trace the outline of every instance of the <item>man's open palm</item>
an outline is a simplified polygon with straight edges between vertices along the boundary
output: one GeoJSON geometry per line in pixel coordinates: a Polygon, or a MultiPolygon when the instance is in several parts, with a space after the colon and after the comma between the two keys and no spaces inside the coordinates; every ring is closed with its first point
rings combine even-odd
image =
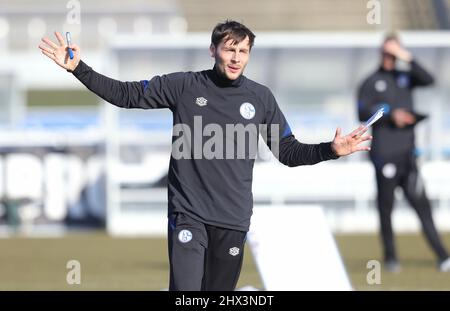
{"type": "Polygon", "coordinates": [[[345,156],[353,153],[359,151],[369,151],[371,147],[364,146],[360,146],[361,143],[372,139],[372,136],[367,135],[363,136],[363,135],[368,129],[362,125],[349,134],[345,136],[341,136],[341,129],[337,127],[336,133],[334,139],[332,143],[332,148],[336,155],[341,156],[345,156]]]}
{"type": "Polygon", "coordinates": [[[73,71],[79,63],[80,57],[80,48],[76,45],[71,45],[70,47],[73,51],[74,56],[73,59],[70,59],[68,50],[68,46],[65,42],[63,36],[59,32],[55,32],[55,35],[59,44],[55,43],[46,37],[42,38],[42,42],[39,46],[43,54],[47,56],[64,69],[73,71]]]}

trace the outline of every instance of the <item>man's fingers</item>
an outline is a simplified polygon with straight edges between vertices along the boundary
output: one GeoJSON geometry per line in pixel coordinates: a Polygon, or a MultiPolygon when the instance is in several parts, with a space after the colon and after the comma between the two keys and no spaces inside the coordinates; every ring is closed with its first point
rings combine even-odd
{"type": "Polygon", "coordinates": [[[42,51],[45,51],[51,54],[53,54],[53,52],[54,50],[48,47],[43,45],[44,44],[40,44],[39,47],[42,51]]]}
{"type": "Polygon", "coordinates": [[[372,149],[369,147],[357,147],[355,151],[355,152],[362,151],[369,151],[372,149]]]}
{"type": "Polygon", "coordinates": [[[373,139],[373,136],[367,135],[360,137],[359,142],[361,142],[371,140],[373,139]]]}
{"type": "Polygon", "coordinates": [[[339,126],[336,130],[335,134],[335,138],[338,137],[342,136],[341,135],[341,129],[339,126]]]}
{"type": "Polygon", "coordinates": [[[352,152],[350,153],[353,153],[361,151],[369,151],[372,149],[368,146],[357,146],[353,148],[352,147],[352,152]]]}
{"type": "Polygon", "coordinates": [[[362,135],[366,132],[368,131],[368,127],[366,127],[363,125],[361,125],[360,128],[361,128],[358,134],[359,135],[361,136],[362,135]]]}
{"type": "Polygon", "coordinates": [[[360,126],[349,134],[352,138],[353,137],[357,135],[363,128],[365,126],[361,125],[360,126]]]}
{"type": "Polygon", "coordinates": [[[67,44],[64,41],[64,39],[62,35],[58,32],[55,31],[55,35],[57,39],[61,46],[65,46],[67,44]]]}
{"type": "Polygon", "coordinates": [[[359,136],[360,136],[365,133],[368,129],[368,128],[363,125],[360,125],[359,127],[350,134],[349,135],[353,138],[359,136]]]}
{"type": "Polygon", "coordinates": [[[369,151],[372,149],[368,146],[359,146],[361,147],[357,147],[356,150],[357,151],[369,151]]]}
{"type": "Polygon", "coordinates": [[[56,44],[49,39],[45,37],[44,36],[41,40],[49,46],[55,49],[59,48],[58,47],[56,44]]]}
{"type": "Polygon", "coordinates": [[[44,50],[42,50],[42,53],[51,59],[55,61],[56,59],[56,57],[52,54],[54,53],[50,53],[44,50]]]}

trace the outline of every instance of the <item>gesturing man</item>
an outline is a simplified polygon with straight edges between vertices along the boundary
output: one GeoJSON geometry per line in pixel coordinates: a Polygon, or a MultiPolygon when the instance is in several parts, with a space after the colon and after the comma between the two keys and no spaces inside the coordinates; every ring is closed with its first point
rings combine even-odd
{"type": "Polygon", "coordinates": [[[59,45],[44,37],[40,48],[43,53],[62,67],[69,71],[90,90],[112,104],[124,108],[169,108],[173,114],[173,140],[168,182],[168,242],[170,266],[170,290],[233,290],[237,283],[241,268],[246,234],[249,228],[253,205],[252,194],[252,171],[255,158],[254,149],[246,142],[257,140],[260,132],[265,138],[266,142],[280,162],[288,166],[309,165],[370,148],[360,145],[363,141],[370,140],[371,136],[363,135],[366,129],[361,126],[350,134],[342,137],[339,127],[332,142],[317,144],[303,144],[296,140],[274,97],[268,88],[245,77],[243,73],[249,59],[255,36],[246,26],[234,21],[225,21],[214,28],[211,38],[210,53],[215,60],[213,69],[197,72],[180,72],[159,76],[137,82],[121,82],[99,74],[80,60],[80,48],[75,45],[71,46],[76,55],[72,60],[67,57],[67,46],[60,34],[56,33],[59,45]]]}
{"type": "Polygon", "coordinates": [[[433,222],[431,205],[420,177],[416,161],[414,127],[418,121],[414,112],[412,91],[417,87],[433,84],[433,77],[414,59],[412,54],[402,46],[396,36],[391,35],[386,37],[381,48],[381,63],[378,69],[367,77],[361,85],[358,91],[358,109],[360,122],[367,120],[373,112],[383,106],[385,111],[385,116],[374,126],[373,133],[374,139],[370,157],[375,169],[377,185],[377,203],[379,215],[385,267],[390,272],[400,272],[400,264],[398,260],[391,220],[391,214],[393,209],[395,188],[400,187],[404,190],[405,196],[417,213],[427,240],[438,258],[438,270],[445,272],[450,271],[450,258],[440,238],[433,222]],[[398,60],[409,64],[410,70],[399,70],[396,65],[398,60]]]}

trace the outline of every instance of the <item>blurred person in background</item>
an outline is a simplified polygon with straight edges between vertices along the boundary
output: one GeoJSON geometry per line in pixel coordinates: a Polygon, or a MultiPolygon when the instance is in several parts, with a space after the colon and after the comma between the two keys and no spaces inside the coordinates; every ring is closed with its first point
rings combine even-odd
{"type": "MultiPolygon", "coordinates": [[[[268,88],[245,77],[243,73],[249,59],[255,36],[246,26],[234,21],[227,21],[217,25],[212,32],[210,54],[215,60],[213,69],[196,72],[179,72],[154,77],[150,80],[124,82],[112,79],[96,72],[80,59],[80,48],[76,45],[70,46],[76,54],[72,60],[68,56],[68,47],[60,33],[55,33],[58,44],[45,37],[39,47],[44,54],[60,66],[70,72],[90,90],[107,101],[119,107],[148,109],[167,108],[173,112],[173,140],[168,182],[168,240],[170,271],[170,281],[169,290],[234,290],[238,280],[242,264],[244,247],[253,207],[252,189],[252,173],[254,162],[248,147],[241,148],[242,141],[235,138],[236,132],[232,132],[233,137],[219,135],[220,140],[227,145],[227,156],[223,157],[223,146],[215,145],[215,149],[220,148],[218,157],[208,158],[201,154],[196,156],[196,120],[203,120],[203,134],[209,138],[213,135],[205,133],[207,126],[215,126],[215,131],[222,132],[231,125],[253,126],[256,130],[244,133],[257,136],[261,125],[267,125],[267,144],[279,161],[288,166],[308,165],[369,149],[360,143],[372,139],[363,133],[367,130],[362,126],[346,136],[342,136],[339,127],[332,142],[316,144],[303,144],[296,140],[272,93],[268,88]],[[186,157],[178,158],[179,138],[176,133],[180,127],[194,130],[194,146],[183,145],[188,151],[186,157]],[[229,143],[234,151],[233,157],[228,157],[229,143]],[[239,149],[244,150],[244,157],[236,156],[239,149]],[[279,131],[271,131],[275,124],[279,131]]],[[[185,131],[182,137],[190,141],[192,131],[185,131]]]]}
{"type": "Polygon", "coordinates": [[[379,68],[367,78],[363,82],[358,91],[358,105],[359,121],[367,121],[372,114],[380,108],[384,107],[384,117],[373,126],[373,141],[371,150],[369,154],[375,169],[377,186],[377,206],[379,215],[385,267],[388,271],[398,272],[402,269],[397,256],[391,220],[396,188],[401,187],[408,201],[417,213],[422,225],[423,231],[429,244],[437,256],[439,270],[445,272],[450,271],[450,258],[439,236],[433,221],[430,201],[427,197],[424,186],[417,167],[414,127],[423,116],[414,112],[412,91],[417,87],[432,85],[433,77],[418,63],[411,53],[402,46],[396,35],[392,34],[386,37],[381,48],[381,63],[379,68]],[[405,65],[409,70],[398,69],[399,63],[405,65]]]}

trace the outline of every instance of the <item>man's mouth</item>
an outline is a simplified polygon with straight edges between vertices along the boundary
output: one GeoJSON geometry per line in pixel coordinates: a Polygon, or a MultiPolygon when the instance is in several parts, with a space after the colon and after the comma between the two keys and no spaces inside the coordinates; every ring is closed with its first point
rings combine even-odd
{"type": "Polygon", "coordinates": [[[227,66],[229,70],[233,73],[235,73],[239,72],[240,68],[236,66],[231,66],[229,65],[227,66]]]}

